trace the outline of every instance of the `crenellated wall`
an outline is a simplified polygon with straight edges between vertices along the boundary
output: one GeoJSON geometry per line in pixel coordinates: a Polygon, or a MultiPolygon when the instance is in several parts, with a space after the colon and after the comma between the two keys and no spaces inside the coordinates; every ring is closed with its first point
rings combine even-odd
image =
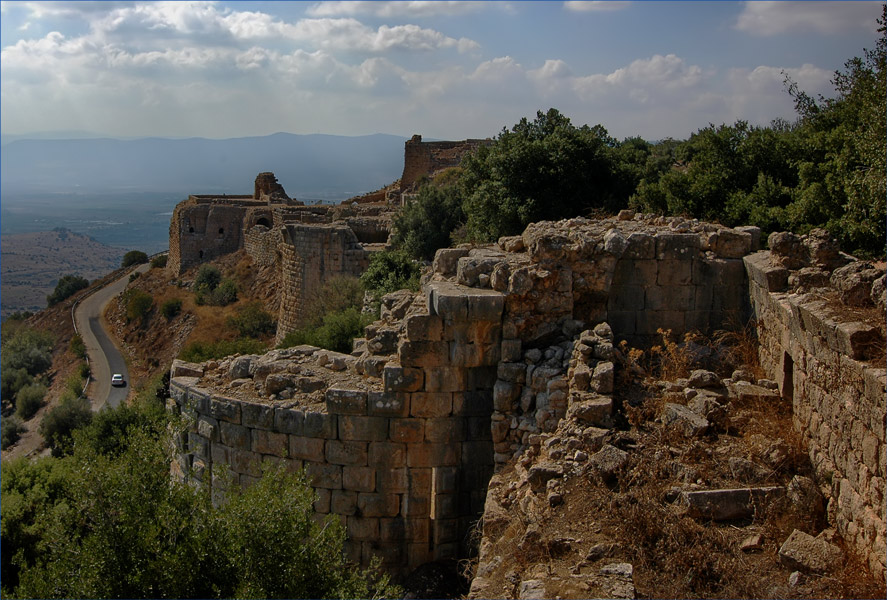
{"type": "Polygon", "coordinates": [[[404,168],[400,183],[400,190],[406,191],[412,188],[421,178],[429,176],[441,170],[459,165],[464,155],[475,150],[482,145],[492,144],[492,140],[485,140],[473,139],[456,141],[422,142],[422,135],[415,135],[405,143],[404,168]]]}

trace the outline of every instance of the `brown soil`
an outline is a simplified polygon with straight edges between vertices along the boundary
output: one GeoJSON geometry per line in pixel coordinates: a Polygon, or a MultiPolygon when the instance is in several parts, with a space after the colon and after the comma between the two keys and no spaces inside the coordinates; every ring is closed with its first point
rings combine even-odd
{"type": "MultiPolygon", "coordinates": [[[[678,490],[787,485],[794,475],[810,476],[812,469],[791,426],[791,402],[783,400],[770,404],[730,405],[728,433],[722,430],[700,438],[687,438],[651,420],[610,432],[604,442],[628,452],[629,460],[623,471],[605,481],[581,461],[571,460],[578,450],[591,457],[601,445],[574,423],[564,420],[554,436],[561,442],[532,447],[494,478],[492,493],[508,519],[481,543],[493,542],[484,552],[484,557],[501,557],[502,563],[484,575],[491,582],[483,591],[495,597],[518,598],[520,582],[535,579],[544,580],[546,597],[591,597],[604,592],[579,585],[607,563],[632,563],[637,597],[856,598],[885,598],[884,582],[865,576],[866,568],[845,548],[848,558],[838,571],[807,578],[803,584],[793,587],[789,583],[790,570],[779,563],[778,548],[795,528],[816,536],[827,526],[822,507],[793,505],[786,497],[759,507],[753,518],[718,523],[690,518],[679,500],[678,490]],[[527,481],[527,470],[544,459],[562,464],[567,474],[562,483],[534,494],[527,481]],[[746,459],[757,467],[757,473],[741,475],[731,471],[730,458],[746,459]],[[744,540],[758,533],[764,538],[762,548],[744,553],[740,548],[744,540]],[[552,505],[547,493],[553,491],[561,496],[563,503],[552,505]],[[542,534],[534,538],[531,529],[542,534]]],[[[648,393],[647,401],[657,405],[662,399],[648,393]]]]}

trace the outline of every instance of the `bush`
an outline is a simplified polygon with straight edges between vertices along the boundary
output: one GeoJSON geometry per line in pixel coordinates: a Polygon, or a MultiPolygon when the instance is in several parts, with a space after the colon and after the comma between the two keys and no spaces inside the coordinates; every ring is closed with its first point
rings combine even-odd
{"type": "Polygon", "coordinates": [[[79,371],[79,379],[83,380],[87,379],[90,375],[91,371],[88,363],[84,362],[80,364],[78,371],[79,371]]]}
{"type": "Polygon", "coordinates": [[[72,435],[74,431],[88,425],[91,421],[93,416],[88,399],[68,393],[63,395],[59,404],[47,412],[40,425],[40,432],[51,449],[53,456],[60,456],[70,452],[72,445],[72,435]]]}
{"type": "Polygon", "coordinates": [[[385,294],[402,289],[418,290],[421,267],[402,250],[376,252],[371,255],[370,263],[366,271],[361,275],[360,280],[367,290],[378,298],[385,294]]]}
{"type": "Polygon", "coordinates": [[[234,302],[237,300],[237,287],[235,282],[231,279],[226,278],[222,280],[216,288],[209,293],[208,304],[215,306],[225,306],[234,302]]]}
{"type": "Polygon", "coordinates": [[[46,386],[40,383],[32,383],[21,388],[17,393],[15,397],[16,411],[16,416],[25,421],[32,418],[44,404],[44,399],[47,392],[46,386]]]}
{"type": "Polygon", "coordinates": [[[343,311],[324,315],[321,326],[313,328],[309,327],[298,329],[287,334],[278,347],[283,348],[306,344],[348,354],[351,350],[354,338],[362,336],[364,332],[364,328],[374,320],[372,315],[362,314],[357,308],[351,307],[343,311]]]}
{"type": "Polygon", "coordinates": [[[128,280],[130,283],[134,281],[140,277],[141,273],[137,271],[135,271],[129,275],[129,279],[128,280]]]}
{"type": "Polygon", "coordinates": [[[135,289],[129,289],[124,293],[123,298],[125,305],[126,316],[128,321],[145,318],[153,305],[153,299],[151,295],[141,290],[135,289]]]}
{"type": "Polygon", "coordinates": [[[362,308],[365,290],[359,279],[349,276],[339,276],[328,279],[320,288],[307,296],[303,310],[303,327],[317,327],[321,325],[325,315],[336,312],[341,312],[349,308],[362,308]]]}
{"type": "Polygon", "coordinates": [[[221,273],[219,269],[212,265],[205,264],[200,267],[197,275],[194,281],[194,287],[195,291],[201,291],[210,292],[216,288],[221,281],[221,273]]]}
{"type": "Polygon", "coordinates": [[[429,184],[421,187],[416,198],[404,206],[394,218],[394,246],[405,251],[411,257],[418,260],[431,260],[438,249],[448,247],[451,243],[451,235],[465,219],[461,197],[457,185],[441,188],[429,184]]]}
{"type": "Polygon", "coordinates": [[[71,296],[78,291],[84,289],[89,286],[88,280],[82,277],[75,275],[65,275],[59,279],[53,293],[47,296],[47,305],[51,307],[71,296]]]}
{"type": "Polygon", "coordinates": [[[85,344],[82,338],[79,334],[75,333],[72,337],[69,344],[69,348],[72,353],[78,358],[85,359],[87,355],[85,344]]]}
{"type": "Polygon", "coordinates": [[[272,316],[263,309],[261,302],[256,301],[238,309],[236,315],[228,318],[227,325],[236,330],[241,337],[251,337],[258,338],[274,332],[276,326],[272,316]]]}
{"type": "Polygon", "coordinates": [[[168,261],[168,254],[162,254],[152,258],[150,264],[151,268],[166,268],[168,261]]]}
{"type": "Polygon", "coordinates": [[[0,397],[11,400],[15,397],[19,390],[32,383],[34,378],[23,368],[8,368],[4,366],[0,375],[0,385],[2,385],[2,393],[0,397]]]}
{"type": "Polygon", "coordinates": [[[134,265],[146,263],[148,260],[147,253],[137,250],[133,250],[126,253],[123,257],[121,267],[124,268],[134,265]]]}
{"type": "Polygon", "coordinates": [[[31,376],[36,375],[46,370],[52,363],[52,355],[53,339],[51,334],[22,325],[10,335],[5,335],[8,329],[4,329],[4,337],[2,343],[2,357],[0,357],[0,370],[3,382],[3,398],[11,398],[20,386],[31,382],[24,382],[21,373],[15,372],[21,369],[31,376]],[[16,382],[22,384],[15,387],[16,382]]]}
{"type": "Polygon", "coordinates": [[[162,304],[160,310],[161,314],[168,320],[170,320],[179,314],[180,314],[182,306],[182,299],[168,299],[162,304]]]}
{"type": "Polygon", "coordinates": [[[0,446],[4,451],[17,442],[20,438],[20,434],[26,430],[20,420],[16,416],[4,417],[0,423],[0,446]]]}
{"type": "Polygon", "coordinates": [[[266,346],[260,341],[253,338],[241,338],[236,340],[222,340],[215,342],[192,342],[185,346],[180,353],[179,358],[189,362],[203,362],[208,360],[221,358],[235,354],[258,354],[266,351],[266,346]]]}

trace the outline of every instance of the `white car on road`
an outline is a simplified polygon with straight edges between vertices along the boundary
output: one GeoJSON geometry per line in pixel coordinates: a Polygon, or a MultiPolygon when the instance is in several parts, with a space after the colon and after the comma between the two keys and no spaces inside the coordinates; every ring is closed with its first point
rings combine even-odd
{"type": "Polygon", "coordinates": [[[111,385],[117,387],[122,387],[126,385],[126,383],[122,375],[123,374],[113,374],[111,380],[111,385]]]}

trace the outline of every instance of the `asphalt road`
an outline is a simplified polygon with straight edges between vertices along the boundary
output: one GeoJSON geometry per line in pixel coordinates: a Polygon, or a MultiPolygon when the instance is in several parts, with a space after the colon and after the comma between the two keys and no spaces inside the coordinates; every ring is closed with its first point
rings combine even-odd
{"type": "MultiPolygon", "coordinates": [[[[116,407],[127,398],[130,390],[129,377],[125,361],[123,356],[113,341],[113,337],[105,328],[102,314],[111,300],[125,290],[130,274],[127,274],[89,296],[80,303],[75,312],[75,320],[87,350],[93,380],[90,384],[88,394],[93,410],[97,411],[106,406],[116,407]],[[122,374],[127,385],[123,387],[112,387],[110,383],[111,375],[117,373],[122,374]]],[[[144,272],[148,270],[149,264],[138,266],[137,271],[144,272]]]]}

